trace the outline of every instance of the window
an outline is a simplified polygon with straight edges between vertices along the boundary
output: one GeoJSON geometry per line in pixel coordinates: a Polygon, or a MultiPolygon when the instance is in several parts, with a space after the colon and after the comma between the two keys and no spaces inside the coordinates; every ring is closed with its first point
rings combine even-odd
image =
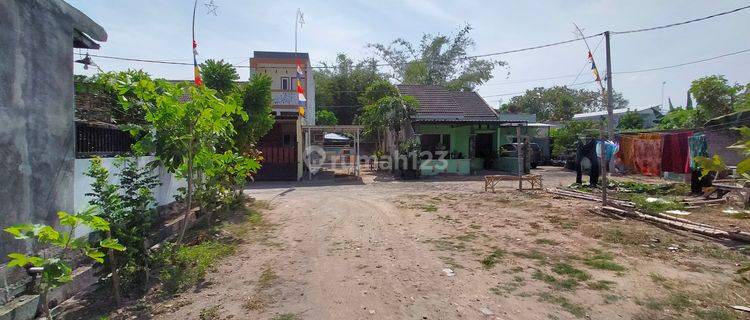
{"type": "Polygon", "coordinates": [[[446,134],[421,134],[420,137],[420,143],[422,151],[428,151],[433,153],[437,151],[450,151],[450,135],[446,134]]]}
{"type": "Polygon", "coordinates": [[[282,77],[281,80],[281,89],[284,90],[291,90],[291,82],[289,77],[282,77]]]}

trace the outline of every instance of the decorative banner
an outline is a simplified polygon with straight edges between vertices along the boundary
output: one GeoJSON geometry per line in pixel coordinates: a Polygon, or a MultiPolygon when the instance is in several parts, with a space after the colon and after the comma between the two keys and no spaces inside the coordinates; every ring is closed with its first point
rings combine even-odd
{"type": "Polygon", "coordinates": [[[601,82],[601,79],[598,70],[596,66],[591,52],[589,50],[588,54],[588,58],[590,62],[591,60],[591,70],[595,78],[596,83],[597,82],[601,82]]]}
{"type": "Polygon", "coordinates": [[[304,76],[302,71],[300,59],[297,59],[296,79],[296,83],[298,96],[298,112],[300,116],[304,116],[305,111],[304,110],[305,105],[307,100],[304,94],[304,89],[302,85],[301,80],[304,76]]]}
{"type": "Polygon", "coordinates": [[[194,65],[194,81],[197,86],[202,86],[203,84],[202,79],[200,75],[200,71],[199,67],[197,63],[197,54],[198,56],[197,47],[197,42],[193,39],[192,46],[193,44],[194,65]]]}

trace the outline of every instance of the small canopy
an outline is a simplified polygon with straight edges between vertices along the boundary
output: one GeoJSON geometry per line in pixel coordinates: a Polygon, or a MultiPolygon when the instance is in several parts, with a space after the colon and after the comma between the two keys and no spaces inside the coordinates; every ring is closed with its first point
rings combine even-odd
{"type": "Polygon", "coordinates": [[[324,139],[326,140],[343,141],[348,141],[351,139],[347,137],[336,133],[327,133],[324,135],[324,139]]]}

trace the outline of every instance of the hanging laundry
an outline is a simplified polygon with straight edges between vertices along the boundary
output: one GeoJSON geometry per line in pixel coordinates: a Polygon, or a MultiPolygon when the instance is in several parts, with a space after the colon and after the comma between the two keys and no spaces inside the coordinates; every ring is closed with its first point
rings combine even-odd
{"type": "Polygon", "coordinates": [[[637,171],[644,175],[651,176],[661,176],[662,145],[662,138],[660,134],[650,133],[640,133],[634,142],[635,166],[637,171]]]}
{"type": "Polygon", "coordinates": [[[689,173],[690,171],[686,169],[686,163],[689,162],[689,152],[688,139],[692,136],[692,132],[688,131],[689,132],[684,132],[665,134],[663,136],[662,165],[662,171],[678,173],[689,173]]]}
{"type": "Polygon", "coordinates": [[[597,140],[592,139],[584,143],[580,141],[577,142],[577,149],[575,162],[576,178],[576,183],[581,184],[582,182],[582,170],[581,161],[585,158],[587,158],[591,164],[589,176],[590,177],[589,184],[595,187],[598,183],[600,169],[598,156],[596,152],[596,148],[597,140]]]}
{"type": "Polygon", "coordinates": [[[634,145],[635,137],[630,135],[622,135],[619,142],[620,148],[619,146],[618,156],[624,167],[627,171],[632,172],[636,171],[635,167],[634,150],[634,145]]]}
{"type": "MultiPolygon", "coordinates": [[[[619,149],[619,144],[615,142],[610,140],[606,140],[605,142],[604,140],[605,150],[605,161],[609,163],[612,159],[615,153],[617,153],[619,149]]],[[[597,155],[601,155],[602,141],[598,141],[597,143],[596,150],[597,155]]]]}
{"type": "Polygon", "coordinates": [[[696,133],[688,138],[689,156],[689,169],[696,170],[696,164],[694,158],[698,156],[708,157],[708,151],[707,138],[705,134],[701,133],[696,133]]]}

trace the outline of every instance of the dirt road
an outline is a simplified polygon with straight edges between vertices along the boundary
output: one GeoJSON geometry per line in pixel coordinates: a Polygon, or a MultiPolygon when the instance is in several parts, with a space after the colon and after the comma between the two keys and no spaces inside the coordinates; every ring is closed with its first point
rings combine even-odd
{"type": "MultiPolygon", "coordinates": [[[[168,312],[154,314],[155,319],[197,319],[208,310],[220,319],[643,319],[702,318],[711,319],[734,319],[737,315],[722,306],[712,305],[717,299],[740,304],[748,289],[736,283],[733,273],[742,256],[699,239],[671,233],[637,222],[622,222],[622,226],[585,212],[588,204],[568,199],[556,199],[544,193],[514,191],[510,182],[496,194],[484,193],[479,179],[459,181],[432,180],[408,182],[370,180],[363,184],[286,186],[269,184],[255,186],[246,193],[271,205],[264,215],[263,241],[246,242],[211,275],[204,286],[163,303],[168,312]],[[667,250],[673,242],[690,249],[667,250]],[[722,317],[701,317],[710,311],[722,317]]],[[[554,169],[547,173],[547,184],[571,183],[574,176],[554,169]]]]}

